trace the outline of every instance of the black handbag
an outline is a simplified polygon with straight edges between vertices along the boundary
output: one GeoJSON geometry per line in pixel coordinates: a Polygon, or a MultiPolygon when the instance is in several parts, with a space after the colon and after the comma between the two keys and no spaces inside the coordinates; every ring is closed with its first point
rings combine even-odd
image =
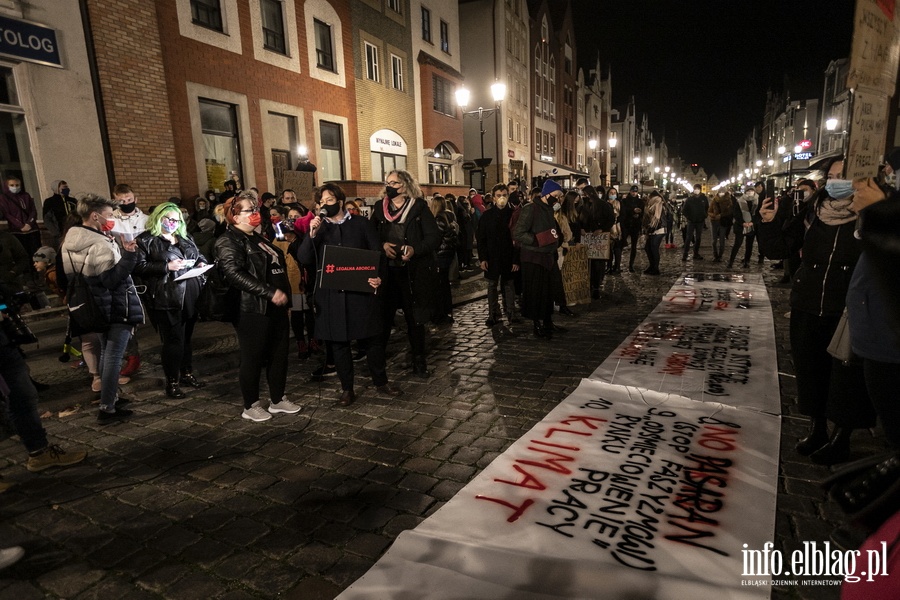
{"type": "Polygon", "coordinates": [[[104,312],[98,304],[89,283],[83,273],[86,263],[86,259],[80,270],[76,271],[70,250],[69,256],[73,272],[69,277],[68,286],[66,294],[67,305],[69,313],[70,332],[72,336],[78,336],[88,333],[105,333],[109,328],[110,324],[108,315],[104,312]]]}
{"type": "Polygon", "coordinates": [[[197,307],[200,320],[205,321],[233,322],[238,319],[240,300],[239,290],[230,287],[224,279],[217,264],[215,266],[206,273],[206,281],[201,290],[197,307]]]}
{"type": "Polygon", "coordinates": [[[836,472],[822,484],[830,496],[853,521],[873,531],[900,509],[900,457],[896,452],[860,460],[849,464],[836,472]]]}

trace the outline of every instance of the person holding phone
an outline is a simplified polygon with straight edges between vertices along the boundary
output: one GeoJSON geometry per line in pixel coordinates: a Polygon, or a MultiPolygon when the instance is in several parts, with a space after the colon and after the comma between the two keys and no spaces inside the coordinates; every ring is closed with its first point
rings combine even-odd
{"type": "Polygon", "coordinates": [[[106,314],[110,327],[100,333],[100,375],[101,381],[99,423],[106,424],[126,418],[132,414],[131,410],[117,406],[120,365],[127,345],[137,324],[144,321],[143,309],[131,275],[137,263],[137,245],[135,241],[121,240],[121,247],[110,233],[115,226],[114,211],[118,206],[118,202],[93,194],[88,194],[79,199],[76,210],[82,221],[81,225],[69,228],[61,249],[64,270],[67,275],[82,273],[90,285],[95,302],[106,314]]]}
{"type": "Polygon", "coordinates": [[[198,315],[197,303],[204,281],[202,276],[178,280],[177,278],[196,266],[201,266],[207,262],[187,232],[182,212],[176,204],[167,202],[159,205],[150,216],[147,222],[148,229],[137,237],[138,257],[135,273],[141,277],[147,286],[146,301],[152,315],[151,319],[158,331],[162,342],[161,358],[166,381],[166,395],[171,398],[185,398],[181,384],[200,389],[204,384],[193,375],[191,338],[198,315]]]}

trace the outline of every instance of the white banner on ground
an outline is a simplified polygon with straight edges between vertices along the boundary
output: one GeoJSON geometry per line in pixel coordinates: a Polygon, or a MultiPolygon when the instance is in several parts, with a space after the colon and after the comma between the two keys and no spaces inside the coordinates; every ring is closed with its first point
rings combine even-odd
{"type": "Polygon", "coordinates": [[[635,598],[681,599],[689,597],[768,598],[768,587],[747,585],[754,578],[743,575],[743,548],[761,548],[773,538],[780,421],[778,416],[585,379],[579,388],[498,458],[442,508],[412,531],[401,534],[386,555],[339,598],[635,598]]]}
{"type": "Polygon", "coordinates": [[[717,274],[686,274],[674,285],[647,319],[607,358],[589,378],[608,382],[676,394],[700,401],[708,401],[780,414],[780,401],[773,319],[767,291],[760,275],[717,274]]]}

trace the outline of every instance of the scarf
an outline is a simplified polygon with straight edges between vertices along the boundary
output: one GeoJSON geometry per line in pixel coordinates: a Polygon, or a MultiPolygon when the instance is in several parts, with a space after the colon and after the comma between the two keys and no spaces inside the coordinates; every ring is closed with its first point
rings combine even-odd
{"type": "Polygon", "coordinates": [[[391,214],[390,207],[393,205],[391,200],[385,197],[383,203],[383,212],[385,219],[389,222],[394,222],[399,219],[399,223],[405,223],[406,219],[411,208],[414,203],[409,197],[406,197],[405,205],[399,209],[395,214],[391,214]]]}
{"type": "Polygon", "coordinates": [[[819,204],[816,211],[817,217],[827,225],[834,226],[839,226],[853,221],[857,219],[858,215],[849,209],[853,199],[852,196],[847,198],[838,200],[831,198],[824,198],[819,204]]]}

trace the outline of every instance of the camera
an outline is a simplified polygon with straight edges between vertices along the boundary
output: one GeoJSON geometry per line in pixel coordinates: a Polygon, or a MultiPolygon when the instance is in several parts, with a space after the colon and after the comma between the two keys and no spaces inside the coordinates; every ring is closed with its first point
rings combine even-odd
{"type": "Polygon", "coordinates": [[[32,309],[36,310],[48,307],[49,302],[44,292],[24,291],[11,293],[0,288],[0,313],[2,313],[2,321],[0,321],[0,327],[11,343],[17,345],[36,343],[37,338],[20,315],[20,310],[23,305],[29,304],[32,309]]]}

